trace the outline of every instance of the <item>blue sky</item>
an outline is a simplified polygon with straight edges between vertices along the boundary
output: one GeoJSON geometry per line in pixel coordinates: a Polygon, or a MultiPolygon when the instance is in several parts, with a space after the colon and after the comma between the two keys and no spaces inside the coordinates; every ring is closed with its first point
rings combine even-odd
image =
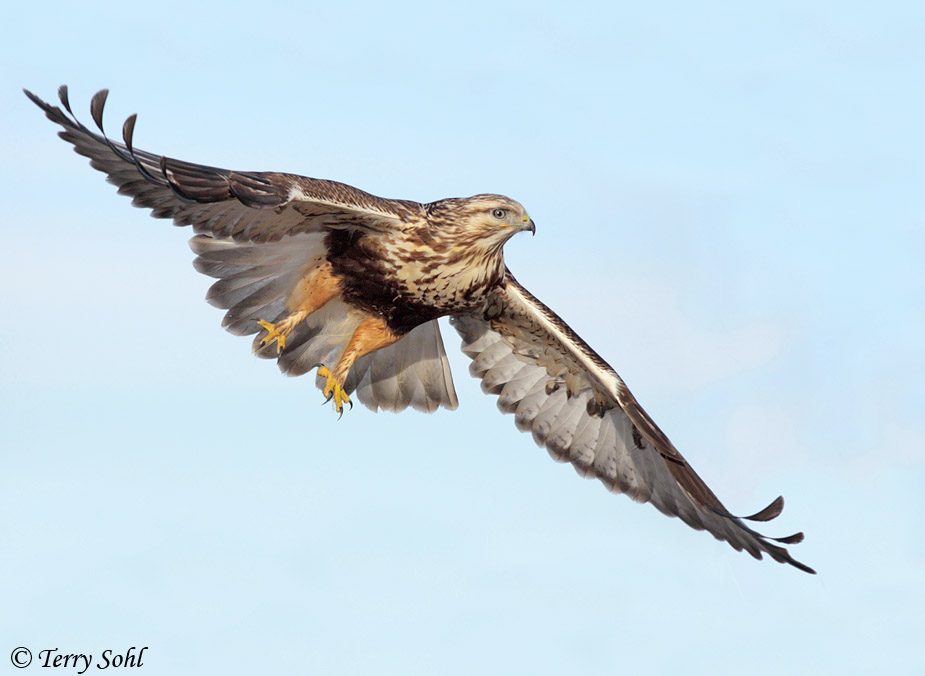
{"type": "Polygon", "coordinates": [[[925,385],[925,272],[924,11],[919,3],[581,3],[470,3],[456,10],[416,4],[166,3],[57,3],[7,10],[1,73],[3,246],[0,250],[0,383],[1,648],[95,653],[146,645],[145,673],[601,674],[623,669],[653,673],[913,673],[925,668],[919,641],[925,595],[925,385]],[[186,233],[133,208],[63,143],[20,88],[49,99],[63,82],[84,121],[91,94],[110,87],[109,129],[137,111],[137,146],[218,167],[288,171],[344,181],[384,196],[421,200],[499,191],[523,203],[537,222],[537,236],[512,239],[505,256],[521,282],[564,317],[623,376],[644,406],[730,508],[747,514],[782,493],[788,504],[772,533],[807,532],[795,554],[820,572],[815,578],[767,561],[759,562],[555,464],[481,393],[447,329],[460,406],[454,413],[387,415],[356,408],[339,422],[307,379],[287,379],[219,326],[220,312],[202,302],[209,281],[191,269],[186,233]]]}

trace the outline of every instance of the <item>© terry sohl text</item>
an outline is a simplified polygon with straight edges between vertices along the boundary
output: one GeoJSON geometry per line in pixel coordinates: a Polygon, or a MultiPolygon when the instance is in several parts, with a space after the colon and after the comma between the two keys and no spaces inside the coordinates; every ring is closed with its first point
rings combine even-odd
{"type": "MultiPolygon", "coordinates": [[[[59,649],[44,649],[38,653],[40,667],[69,667],[81,669],[76,674],[84,674],[90,666],[94,664],[93,654],[57,654],[59,649]]],[[[115,653],[110,649],[104,650],[95,666],[99,669],[106,669],[110,667],[143,667],[142,657],[148,646],[143,647],[136,652],[137,648],[133,646],[124,653],[115,653]]]]}

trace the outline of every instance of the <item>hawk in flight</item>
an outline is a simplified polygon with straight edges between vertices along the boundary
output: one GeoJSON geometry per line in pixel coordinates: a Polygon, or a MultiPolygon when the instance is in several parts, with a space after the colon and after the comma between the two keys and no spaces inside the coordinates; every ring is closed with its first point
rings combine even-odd
{"type": "Polygon", "coordinates": [[[102,121],[106,89],[93,96],[90,113],[100,133],[89,130],[71,113],[66,86],[58,92],[65,112],[26,91],[27,96],[64,130],[58,133],[137,206],[149,208],[153,216],[192,226],[196,269],[216,279],[206,296],[209,303],[226,310],[222,325],[234,335],[255,335],[252,348],[259,357],[276,358],[281,371],[296,376],[316,369],[316,383],[341,414],[353,396],[373,410],[457,408],[457,399],[437,319],[446,315],[462,338],[462,348],[485,392],[498,395],[497,404],[557,460],[570,462],[582,476],[599,478],[609,489],[646,503],[761,559],[763,554],[813,574],[781,545],[800,543],[803,533],[772,539],[753,530],[745,521],[769,521],[783,511],[782,497],[751,517],[733,517],[638,403],[618,374],[553,312],[521,286],[504,264],[503,246],[515,234],[535,227],[521,204],[502,195],[488,194],[423,203],[381,198],[341,183],[282,173],[225,170],[151,154],[133,147],[134,114],[124,122],[121,145],[106,138],[102,121]]]}

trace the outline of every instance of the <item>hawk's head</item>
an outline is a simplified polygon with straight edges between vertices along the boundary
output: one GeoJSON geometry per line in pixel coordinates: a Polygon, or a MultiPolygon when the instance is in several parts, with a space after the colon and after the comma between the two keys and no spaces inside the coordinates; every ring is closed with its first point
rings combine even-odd
{"type": "Polygon", "coordinates": [[[521,204],[505,196],[493,194],[481,194],[466,198],[455,198],[442,200],[428,205],[429,219],[432,224],[438,227],[443,235],[453,239],[457,245],[495,250],[499,250],[510,237],[519,232],[526,230],[535,233],[535,225],[521,204]]]}

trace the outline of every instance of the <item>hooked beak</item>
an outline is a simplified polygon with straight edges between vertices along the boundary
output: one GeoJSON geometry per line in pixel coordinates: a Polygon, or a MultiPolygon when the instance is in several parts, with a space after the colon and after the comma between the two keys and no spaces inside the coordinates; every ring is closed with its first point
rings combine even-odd
{"type": "Polygon", "coordinates": [[[532,235],[536,236],[535,235],[536,230],[534,222],[532,219],[528,219],[521,228],[521,231],[530,231],[532,235]]]}

